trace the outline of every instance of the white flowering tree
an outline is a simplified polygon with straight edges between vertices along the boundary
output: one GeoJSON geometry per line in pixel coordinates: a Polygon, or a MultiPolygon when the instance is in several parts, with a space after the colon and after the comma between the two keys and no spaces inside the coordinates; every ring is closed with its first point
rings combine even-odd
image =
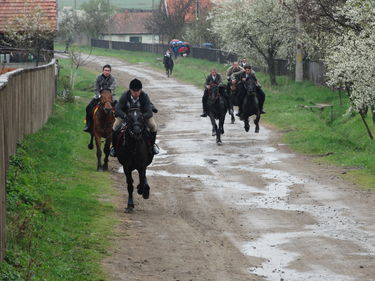
{"type": "Polygon", "coordinates": [[[25,1],[24,6],[25,11],[16,17],[12,18],[7,25],[4,37],[5,38],[3,43],[13,48],[17,48],[29,51],[33,56],[37,66],[41,58],[43,49],[53,49],[53,40],[55,36],[55,28],[51,22],[47,20],[43,10],[38,6],[32,6],[32,2],[25,1]]]}
{"type": "Polygon", "coordinates": [[[346,27],[342,28],[340,36],[334,36],[332,43],[332,48],[325,61],[327,66],[328,85],[344,88],[348,95],[353,109],[360,114],[368,133],[369,137],[373,140],[373,136],[366,121],[365,117],[369,108],[373,107],[375,103],[375,54],[374,50],[375,42],[375,8],[373,0],[348,0],[342,8],[337,12],[337,17],[341,17],[345,16],[347,18],[346,27]]]}
{"type": "Polygon", "coordinates": [[[81,23],[78,16],[77,11],[72,9],[63,9],[59,16],[58,31],[58,35],[59,39],[63,41],[65,45],[65,51],[67,52],[70,46],[73,44],[75,37],[77,37],[81,30],[81,23]]]}
{"type": "Polygon", "coordinates": [[[232,1],[217,8],[211,15],[213,18],[212,28],[214,33],[218,36],[224,49],[241,54],[247,55],[252,61],[261,62],[267,66],[270,77],[271,84],[276,85],[275,60],[281,50],[287,50],[294,49],[295,39],[295,18],[291,16],[289,11],[283,6],[282,1],[276,0],[241,0],[237,1],[232,1]]]}

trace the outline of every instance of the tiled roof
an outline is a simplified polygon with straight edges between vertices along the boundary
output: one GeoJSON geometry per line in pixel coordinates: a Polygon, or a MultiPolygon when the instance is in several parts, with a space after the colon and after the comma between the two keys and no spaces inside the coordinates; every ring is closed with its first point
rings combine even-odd
{"type": "Polygon", "coordinates": [[[120,14],[116,14],[113,18],[112,23],[112,34],[148,34],[151,33],[146,29],[145,25],[147,20],[152,16],[152,12],[134,12],[126,11],[120,14]]]}
{"type": "Polygon", "coordinates": [[[32,13],[35,8],[39,7],[43,10],[44,14],[44,19],[56,30],[57,16],[57,7],[56,0],[0,0],[0,32],[5,30],[6,26],[8,25],[11,20],[21,15],[26,15],[32,13]]]}
{"type": "MultiPolygon", "coordinates": [[[[196,0],[198,1],[194,1],[191,3],[191,7],[187,13],[185,17],[185,20],[189,22],[194,20],[196,16],[196,8],[198,7],[199,14],[200,13],[207,13],[211,10],[212,6],[212,4],[211,0],[196,0]]],[[[167,7],[168,11],[169,14],[173,14],[177,8],[178,9],[180,7],[181,3],[180,1],[170,0],[163,0],[162,4],[167,7]]],[[[183,0],[182,2],[187,4],[189,0],[183,0]]]]}

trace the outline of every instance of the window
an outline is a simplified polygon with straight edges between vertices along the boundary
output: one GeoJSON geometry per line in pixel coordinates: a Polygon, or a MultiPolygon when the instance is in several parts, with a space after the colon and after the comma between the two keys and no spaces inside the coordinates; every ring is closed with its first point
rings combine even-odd
{"type": "Polygon", "coordinates": [[[135,43],[141,43],[142,41],[142,37],[138,36],[130,36],[129,41],[135,43]]]}

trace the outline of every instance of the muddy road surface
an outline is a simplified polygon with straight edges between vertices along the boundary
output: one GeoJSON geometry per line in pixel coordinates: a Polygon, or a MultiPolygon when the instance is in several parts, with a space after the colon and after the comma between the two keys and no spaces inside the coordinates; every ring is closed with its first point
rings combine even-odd
{"type": "MultiPolygon", "coordinates": [[[[360,189],[341,180],[340,176],[345,170],[324,165],[315,164],[310,157],[295,154],[279,141],[281,133],[262,122],[259,134],[254,133],[253,123],[248,134],[243,128],[243,123],[238,120],[233,125],[227,116],[222,146],[216,145],[209,119],[200,117],[202,89],[167,77],[164,73],[149,69],[144,64],[132,65],[114,58],[94,57],[88,68],[99,72],[103,64],[110,63],[113,68],[112,72],[120,84],[127,86],[132,78],[138,77],[143,83],[145,90],[159,110],[156,119],[159,125],[158,141],[161,151],[147,171],[151,190],[149,199],[145,200],[135,192],[135,209],[133,213],[125,213],[127,194],[125,179],[117,160],[113,158],[110,163],[114,186],[117,196],[113,198],[120,223],[117,227],[110,256],[103,261],[103,265],[111,280],[148,281],[236,281],[252,280],[291,281],[366,281],[375,280],[375,192],[360,189]]],[[[136,183],[139,176],[134,172],[136,183]]]]}

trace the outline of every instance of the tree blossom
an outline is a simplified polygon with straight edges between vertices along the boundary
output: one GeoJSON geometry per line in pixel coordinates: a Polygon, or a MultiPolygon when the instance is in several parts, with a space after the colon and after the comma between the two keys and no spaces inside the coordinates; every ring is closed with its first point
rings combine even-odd
{"type": "Polygon", "coordinates": [[[260,62],[267,65],[272,84],[276,84],[275,67],[275,61],[281,49],[293,49],[295,44],[295,19],[292,17],[279,0],[242,0],[238,1],[232,1],[221,6],[215,10],[211,17],[213,17],[213,31],[220,37],[223,47],[227,50],[246,55],[254,62],[260,62]]]}

